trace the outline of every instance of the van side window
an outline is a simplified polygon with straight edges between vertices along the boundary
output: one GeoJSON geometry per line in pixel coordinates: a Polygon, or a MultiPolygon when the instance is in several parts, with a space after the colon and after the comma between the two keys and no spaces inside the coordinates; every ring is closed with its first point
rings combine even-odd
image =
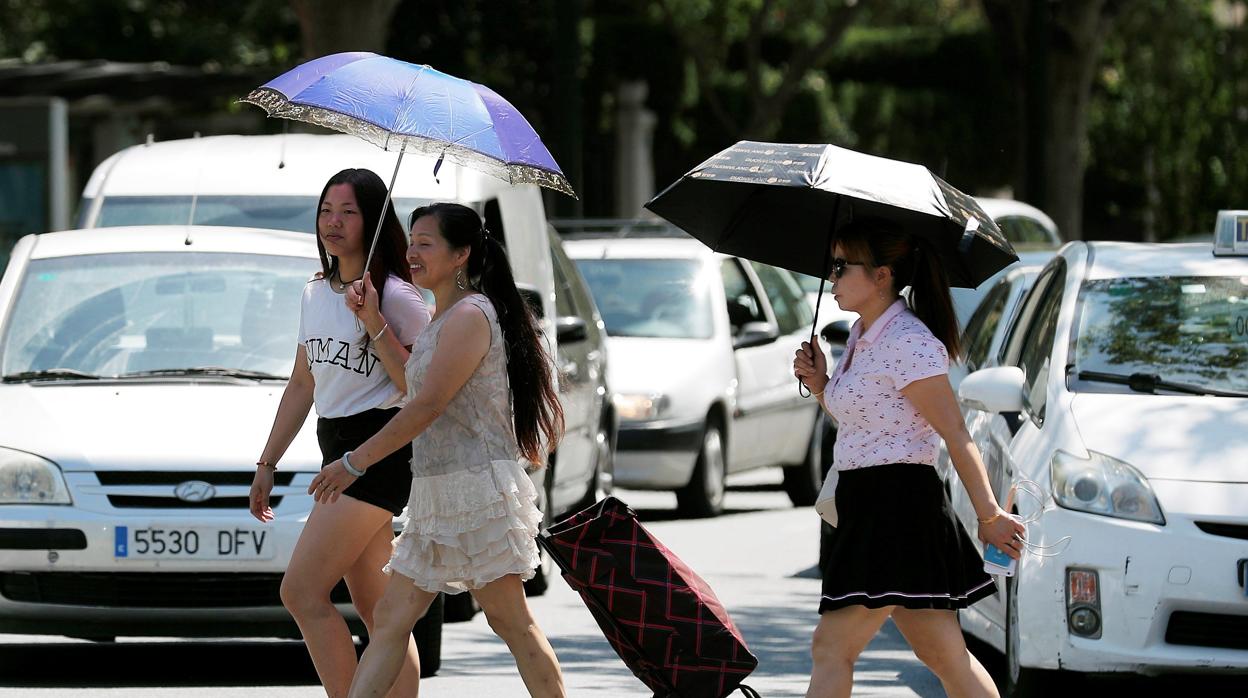
{"type": "Polygon", "coordinates": [[[492,236],[503,244],[505,249],[507,245],[506,231],[504,229],[499,202],[497,198],[493,198],[486,201],[483,206],[482,215],[484,224],[486,228],[492,236]]]}

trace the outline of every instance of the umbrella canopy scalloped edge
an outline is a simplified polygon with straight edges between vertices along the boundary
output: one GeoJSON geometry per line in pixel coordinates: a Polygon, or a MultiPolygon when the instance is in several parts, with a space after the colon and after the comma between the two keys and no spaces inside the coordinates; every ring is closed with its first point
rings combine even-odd
{"type": "Polygon", "coordinates": [[[420,136],[401,136],[368,121],[323,108],[307,106],[292,102],[278,90],[261,86],[237,101],[255,105],[265,110],[268,116],[310,123],[344,133],[356,136],[387,151],[415,153],[446,158],[453,163],[479,171],[511,184],[533,184],[578,198],[567,179],[561,174],[530,165],[507,164],[470,148],[420,136]]]}

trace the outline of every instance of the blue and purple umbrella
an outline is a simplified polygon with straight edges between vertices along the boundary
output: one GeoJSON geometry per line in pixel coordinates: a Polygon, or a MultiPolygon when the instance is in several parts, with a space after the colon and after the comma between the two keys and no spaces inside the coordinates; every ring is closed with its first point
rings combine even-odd
{"type": "Polygon", "coordinates": [[[415,152],[439,157],[488,174],[513,184],[532,183],[576,197],[575,193],[557,163],[527,120],[515,107],[488,87],[426,67],[367,52],[331,54],[305,63],[260,86],[241,101],[263,107],[270,116],[304,121],[360,137],[390,152],[415,152]]]}

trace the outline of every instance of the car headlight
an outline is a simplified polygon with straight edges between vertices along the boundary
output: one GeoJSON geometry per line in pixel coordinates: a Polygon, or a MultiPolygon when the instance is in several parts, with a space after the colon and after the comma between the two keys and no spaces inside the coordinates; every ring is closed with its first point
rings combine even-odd
{"type": "Polygon", "coordinates": [[[71,500],[64,478],[59,468],[50,461],[25,452],[0,447],[0,504],[70,504],[71,500]]]}
{"type": "Polygon", "coordinates": [[[1165,521],[1161,508],[1146,478],[1136,469],[1124,462],[1096,452],[1089,452],[1090,458],[1084,459],[1059,450],[1054,456],[1051,464],[1053,494],[1055,502],[1065,508],[1096,514],[1164,525],[1165,521]]]}
{"type": "Polygon", "coordinates": [[[666,396],[661,394],[624,394],[618,393],[613,396],[612,400],[619,416],[622,420],[637,421],[652,420],[657,418],[668,406],[668,400],[666,396]]]}

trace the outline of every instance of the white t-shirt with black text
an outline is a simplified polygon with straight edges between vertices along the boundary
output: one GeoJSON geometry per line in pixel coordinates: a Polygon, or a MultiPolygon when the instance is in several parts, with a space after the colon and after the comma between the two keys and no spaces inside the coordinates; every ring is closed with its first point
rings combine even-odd
{"type": "MultiPolygon", "coordinates": [[[[317,415],[326,418],[337,418],[356,414],[372,409],[399,406],[405,397],[389,378],[371,340],[366,351],[363,341],[367,331],[346,306],[344,293],[335,292],[327,279],[316,279],[306,284],[301,302],[299,341],[304,348],[314,381],[314,404],[317,415]]],[[[381,314],[402,345],[411,346],[420,332],[429,324],[430,314],[419,289],[391,274],[387,279],[382,300],[381,314]]]]}

